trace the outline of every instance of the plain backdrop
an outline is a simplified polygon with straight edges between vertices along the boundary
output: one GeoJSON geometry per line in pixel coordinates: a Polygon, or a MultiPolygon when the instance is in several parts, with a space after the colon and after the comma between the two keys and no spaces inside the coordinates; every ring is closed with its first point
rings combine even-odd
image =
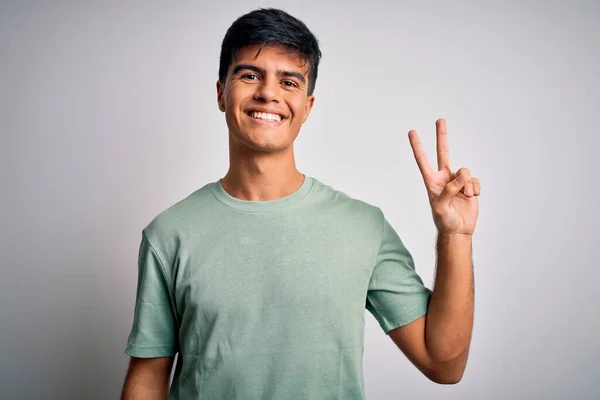
{"type": "Polygon", "coordinates": [[[235,0],[216,2],[2,1],[0,8],[0,259],[0,399],[118,399],[128,361],[124,351],[132,319],[137,275],[137,253],[142,229],[160,212],[208,182],[222,178],[228,167],[227,129],[215,99],[220,44],[227,28],[237,17],[260,6],[279,6],[303,20],[320,40],[323,56],[315,91],[315,106],[296,143],[298,169],[337,189],[382,208],[413,255],[420,276],[432,288],[435,271],[435,229],[423,183],[406,134],[415,128],[435,164],[435,119],[442,117],[447,121],[452,170],[466,167],[481,180],[480,213],[473,246],[476,281],[475,322],[470,358],[464,378],[457,386],[442,386],[428,381],[403,355],[367,312],[364,364],[367,399],[591,399],[600,396],[599,324],[600,306],[598,171],[600,96],[600,4],[594,1],[399,2],[305,1],[256,2],[235,0]]]}

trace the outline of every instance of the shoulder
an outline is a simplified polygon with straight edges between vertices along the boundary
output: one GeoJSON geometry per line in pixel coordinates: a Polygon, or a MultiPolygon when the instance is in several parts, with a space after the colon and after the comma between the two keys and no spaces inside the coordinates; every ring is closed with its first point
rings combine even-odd
{"type": "Polygon", "coordinates": [[[380,207],[363,200],[352,196],[341,190],[335,188],[315,178],[314,187],[315,197],[326,209],[326,211],[342,215],[348,218],[352,218],[356,222],[367,222],[381,227],[383,223],[384,217],[383,213],[380,207]]]}
{"type": "Polygon", "coordinates": [[[188,232],[193,225],[192,220],[200,218],[205,214],[210,213],[210,210],[214,203],[214,197],[212,194],[212,186],[215,182],[210,182],[158,213],[142,230],[143,235],[155,249],[167,247],[172,247],[181,237],[190,234],[188,232]]]}

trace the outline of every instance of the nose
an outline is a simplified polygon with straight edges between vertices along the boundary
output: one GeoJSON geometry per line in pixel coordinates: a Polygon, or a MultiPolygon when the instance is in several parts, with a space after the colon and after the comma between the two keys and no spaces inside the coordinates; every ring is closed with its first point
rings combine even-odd
{"type": "Polygon", "coordinates": [[[280,98],[279,86],[276,78],[266,77],[257,85],[257,89],[254,96],[255,100],[266,103],[273,102],[279,102],[280,98]]]}

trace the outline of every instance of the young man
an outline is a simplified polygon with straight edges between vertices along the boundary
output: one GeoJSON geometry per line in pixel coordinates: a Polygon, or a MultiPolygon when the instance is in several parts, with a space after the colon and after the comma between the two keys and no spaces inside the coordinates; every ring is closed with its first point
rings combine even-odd
{"type": "Polygon", "coordinates": [[[224,113],[229,131],[230,167],[224,178],[206,185],[161,213],[143,230],[139,255],[139,276],[134,320],[126,351],[132,357],[123,392],[123,399],[193,399],[364,399],[362,365],[365,307],[415,366],[436,383],[456,383],[461,379],[467,359],[473,321],[473,275],[471,261],[471,240],[478,211],[479,182],[465,169],[450,171],[444,120],[437,121],[438,171],[432,169],[414,131],[408,135],[426,185],[438,233],[436,285],[433,292],[424,286],[415,269],[411,255],[379,208],[352,198],[296,170],[293,143],[312,108],[320,54],[317,40],[302,22],[278,9],[259,9],[241,17],[229,28],[222,45],[217,93],[218,107],[224,113]],[[169,376],[175,354],[179,354],[169,393],[169,376]]]}

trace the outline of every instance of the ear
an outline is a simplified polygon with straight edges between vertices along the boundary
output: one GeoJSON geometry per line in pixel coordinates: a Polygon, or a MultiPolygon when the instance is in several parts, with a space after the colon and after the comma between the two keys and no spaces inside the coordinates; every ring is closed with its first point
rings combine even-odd
{"type": "Polygon", "coordinates": [[[217,100],[219,109],[221,112],[225,112],[225,104],[223,96],[224,89],[224,85],[219,79],[216,84],[217,92],[217,100]]]}
{"type": "Polygon", "coordinates": [[[307,102],[305,106],[304,112],[304,116],[302,122],[303,125],[305,121],[306,121],[311,111],[314,104],[314,95],[310,95],[312,96],[308,96],[307,102]]]}

